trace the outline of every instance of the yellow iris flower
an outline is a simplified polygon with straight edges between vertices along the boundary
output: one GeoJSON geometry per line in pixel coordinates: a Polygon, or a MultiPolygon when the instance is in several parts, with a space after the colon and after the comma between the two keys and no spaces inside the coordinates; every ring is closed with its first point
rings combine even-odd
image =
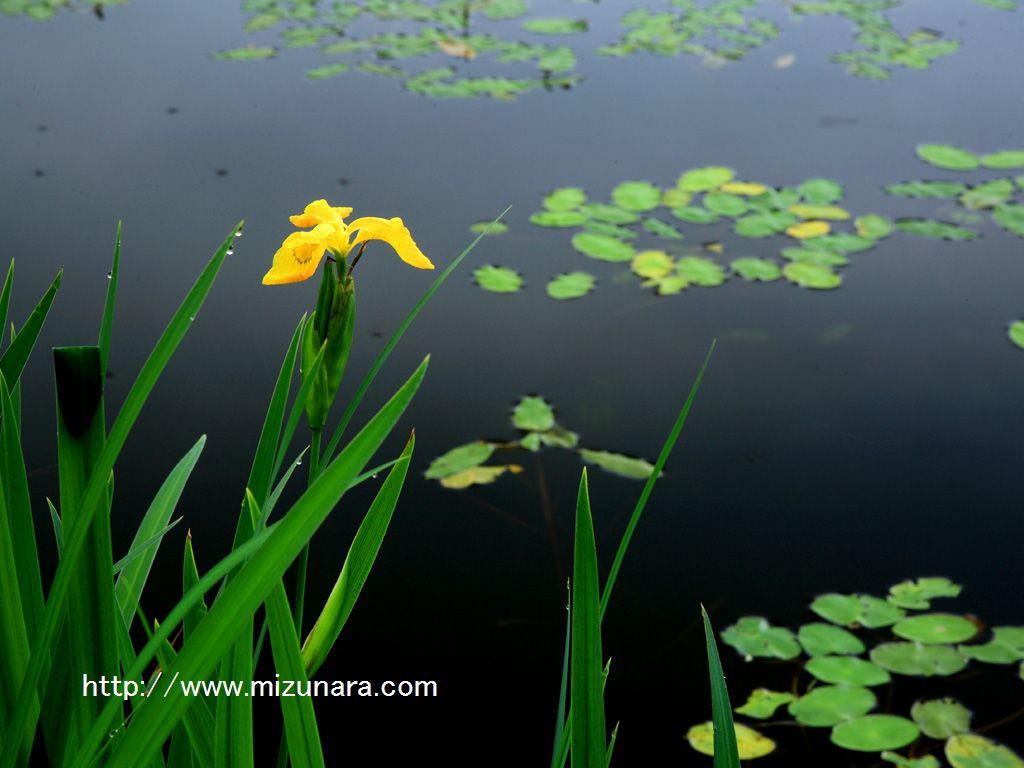
{"type": "Polygon", "coordinates": [[[361,217],[347,224],[343,220],[353,212],[351,207],[332,207],[322,198],[307,205],[302,213],[290,217],[291,223],[299,227],[312,227],[311,230],[291,233],[274,255],[271,269],[265,275],[262,282],[266,285],[290,283],[306,280],[314,275],[328,249],[339,258],[345,257],[354,246],[373,240],[381,240],[391,245],[402,260],[414,267],[433,270],[434,266],[420,250],[400,218],[361,217]]]}

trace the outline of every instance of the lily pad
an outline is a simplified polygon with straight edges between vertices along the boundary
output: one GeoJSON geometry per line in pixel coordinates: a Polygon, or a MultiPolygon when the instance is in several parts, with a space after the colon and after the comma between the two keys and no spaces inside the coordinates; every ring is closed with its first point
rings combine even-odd
{"type": "Polygon", "coordinates": [[[682,208],[689,205],[693,197],[693,193],[683,191],[677,188],[665,189],[662,194],[661,201],[662,206],[670,209],[675,208],[682,208]]]}
{"type": "Polygon", "coordinates": [[[848,220],[850,216],[849,212],[840,207],[832,205],[823,205],[795,204],[789,207],[790,212],[802,219],[813,219],[839,221],[848,220]]]}
{"type": "Polygon", "coordinates": [[[788,712],[802,725],[814,727],[830,727],[847,720],[867,714],[877,705],[877,698],[868,688],[843,685],[827,685],[814,688],[789,705],[788,712]]]}
{"type": "Polygon", "coordinates": [[[738,181],[733,181],[721,185],[720,191],[732,194],[750,197],[761,195],[767,192],[769,188],[763,184],[738,181]]]}
{"type": "Polygon", "coordinates": [[[911,716],[918,725],[923,733],[930,738],[942,740],[958,734],[968,733],[970,726],[970,712],[964,706],[950,698],[915,702],[911,709],[911,716]]]}
{"type": "Polygon", "coordinates": [[[729,167],[709,166],[689,170],[682,174],[677,182],[677,188],[686,192],[703,192],[715,189],[731,181],[734,176],[734,171],[729,167]]]}
{"type": "Polygon", "coordinates": [[[879,215],[873,214],[867,214],[856,218],[854,224],[858,236],[871,240],[878,240],[889,236],[893,230],[893,224],[889,219],[879,215]]]}
{"type": "Polygon", "coordinates": [[[826,683],[869,687],[886,683],[891,679],[889,673],[884,669],[873,663],[866,660],[850,656],[819,656],[809,659],[805,666],[806,670],[816,678],[826,683]]]}
{"type": "Polygon", "coordinates": [[[479,286],[488,291],[498,293],[513,293],[519,291],[523,285],[522,277],[514,270],[503,267],[491,265],[485,265],[474,270],[474,278],[479,286]]]}
{"type": "Polygon", "coordinates": [[[644,283],[644,287],[655,287],[659,296],[663,296],[676,295],[686,289],[689,285],[689,281],[680,275],[676,274],[670,274],[663,277],[651,279],[644,283]]]}
{"type": "Polygon", "coordinates": [[[666,252],[655,250],[647,250],[636,254],[631,263],[631,268],[634,273],[641,277],[649,279],[656,279],[668,275],[674,268],[674,261],[666,252]]]}
{"type": "Polygon", "coordinates": [[[758,688],[751,693],[746,703],[734,709],[737,713],[759,719],[766,719],[772,716],[780,706],[795,701],[797,697],[790,693],[773,691],[765,688],[758,688]]]}
{"type": "Polygon", "coordinates": [[[915,580],[905,581],[890,587],[888,601],[902,608],[923,610],[929,608],[931,599],[944,597],[953,598],[959,596],[962,587],[943,577],[926,577],[915,580]]]}
{"type": "Polygon", "coordinates": [[[1024,205],[1014,204],[1005,204],[996,208],[992,215],[994,220],[1005,229],[1019,236],[1024,237],[1024,205]]]}
{"type": "Polygon", "coordinates": [[[780,267],[773,260],[745,257],[733,261],[729,266],[744,279],[755,281],[771,281],[779,279],[782,274],[780,267]]]}
{"type": "Polygon", "coordinates": [[[840,200],[843,195],[843,188],[838,182],[824,178],[816,178],[805,181],[796,188],[801,197],[809,203],[817,205],[826,205],[840,200]]]}
{"type": "Polygon", "coordinates": [[[801,648],[793,633],[788,628],[772,626],[765,618],[749,616],[740,618],[736,623],[720,633],[723,641],[749,659],[754,657],[792,659],[800,655],[801,648]]]}
{"type": "Polygon", "coordinates": [[[576,447],[579,441],[579,437],[577,433],[568,430],[556,424],[554,427],[538,434],[541,442],[546,446],[551,447],[572,449],[576,447]]]}
{"type": "Polygon", "coordinates": [[[469,229],[473,234],[485,234],[492,236],[503,234],[508,231],[508,225],[500,221],[481,221],[471,225],[469,229]]]}
{"type": "Polygon", "coordinates": [[[482,464],[490,458],[496,448],[494,444],[482,441],[475,441],[452,449],[433,460],[424,474],[427,479],[439,479],[454,475],[482,464]]]}
{"type": "Polygon", "coordinates": [[[951,145],[939,144],[921,144],[916,149],[918,157],[924,161],[936,167],[949,170],[965,171],[977,169],[980,160],[974,153],[951,145]]]}
{"type": "Polygon", "coordinates": [[[632,240],[637,238],[637,233],[632,230],[625,227],[598,220],[590,219],[585,222],[583,226],[586,231],[596,234],[610,237],[620,240],[632,240]]]}
{"type": "Polygon", "coordinates": [[[980,158],[981,165],[987,168],[1000,170],[1024,168],[1024,150],[1004,150],[998,152],[987,154],[980,158]]]}
{"type": "Polygon", "coordinates": [[[1024,659],[1024,627],[1001,626],[992,628],[993,636],[991,640],[983,644],[958,646],[958,651],[966,657],[987,663],[1004,664],[1014,663],[1024,659]]]}
{"type": "Polygon", "coordinates": [[[962,642],[976,636],[979,627],[967,619],[959,615],[935,613],[916,616],[902,620],[892,627],[893,633],[904,639],[929,644],[946,644],[962,642]]]}
{"type": "Polygon", "coordinates": [[[901,768],[941,768],[940,762],[932,755],[926,755],[920,758],[913,759],[888,751],[883,751],[880,756],[884,760],[892,763],[901,768]]]}
{"type": "Polygon", "coordinates": [[[719,218],[717,214],[704,208],[696,206],[687,206],[680,208],[675,208],[670,211],[672,215],[681,220],[689,223],[706,224],[715,223],[719,218]]]}
{"type": "Polygon", "coordinates": [[[966,185],[960,182],[944,181],[912,181],[885,186],[884,190],[887,194],[899,197],[948,199],[958,197],[966,190],[966,185]]]}
{"type": "Polygon", "coordinates": [[[832,623],[845,626],[858,625],[873,629],[891,625],[905,617],[905,611],[879,598],[868,595],[848,595],[829,593],[818,597],[809,605],[813,612],[832,623]]]}
{"type": "Polygon", "coordinates": [[[656,236],[664,239],[679,240],[683,240],[683,234],[676,228],[656,218],[646,218],[642,225],[645,230],[656,236]]]}
{"type": "Polygon", "coordinates": [[[876,246],[876,241],[848,233],[834,233],[814,239],[813,247],[825,249],[841,253],[859,252],[868,250],[876,246]]]}
{"type": "Polygon", "coordinates": [[[659,188],[646,181],[632,181],[620,184],[612,190],[612,199],[617,206],[630,211],[641,212],[652,210],[660,206],[662,193],[659,188]]]}
{"type": "Polygon", "coordinates": [[[829,267],[824,265],[807,262],[789,262],[783,268],[783,275],[790,281],[802,287],[818,290],[825,290],[839,288],[843,279],[829,267]]]}
{"type": "Polygon", "coordinates": [[[800,627],[798,631],[798,640],[810,656],[845,655],[849,654],[858,655],[864,652],[865,647],[862,641],[855,635],[847,630],[832,624],[818,623],[810,623],[800,627]]]}
{"type": "Polygon", "coordinates": [[[1016,753],[1004,746],[979,735],[969,733],[956,735],[948,739],[945,745],[945,757],[953,768],[1024,768],[1024,761],[1016,753]]]}
{"type": "Polygon", "coordinates": [[[586,194],[583,189],[576,187],[563,187],[554,190],[543,198],[543,206],[550,211],[567,211],[576,209],[586,202],[586,194]]]}
{"type": "Polygon", "coordinates": [[[996,179],[973,187],[966,191],[960,198],[960,203],[969,210],[976,210],[996,207],[1006,202],[1012,195],[1014,191],[1014,185],[1012,179],[996,179]]]}
{"type": "Polygon", "coordinates": [[[1017,346],[1024,349],[1024,319],[1012,322],[1008,329],[1008,338],[1017,346]]]}
{"type": "Polygon", "coordinates": [[[630,245],[612,237],[586,232],[580,232],[573,236],[572,245],[578,251],[592,258],[610,262],[621,262],[630,261],[635,254],[635,249],[630,245]]]}
{"type": "Polygon", "coordinates": [[[235,61],[247,61],[273,58],[277,54],[277,50],[272,47],[265,47],[250,46],[225,50],[214,53],[210,57],[218,60],[235,61]]]}
{"type": "Polygon", "coordinates": [[[791,261],[817,264],[825,266],[843,266],[849,263],[849,259],[845,255],[813,246],[813,242],[809,247],[796,247],[784,248],[781,252],[784,258],[791,261]]]}
{"type": "Polygon", "coordinates": [[[584,449],[579,449],[579,454],[585,463],[596,465],[609,472],[630,479],[646,480],[654,470],[654,466],[645,460],[607,451],[584,449]]]}
{"type": "Polygon", "coordinates": [[[537,34],[556,35],[571,34],[586,31],[588,27],[587,21],[569,18],[553,17],[549,18],[536,18],[527,20],[522,23],[523,30],[537,34]]]}
{"type": "Polygon", "coordinates": [[[831,734],[831,741],[837,745],[846,749],[868,752],[897,749],[907,745],[917,739],[920,734],[918,727],[911,721],[900,716],[875,714],[862,716],[839,724],[834,727],[831,734]]]}
{"type": "Polygon", "coordinates": [[[829,222],[813,220],[811,221],[805,221],[794,225],[786,229],[786,234],[796,239],[801,240],[816,238],[826,235],[832,230],[829,222]]]}
{"type": "Polygon", "coordinates": [[[558,300],[566,300],[578,298],[584,296],[594,288],[596,281],[594,276],[582,271],[575,271],[557,276],[548,283],[546,290],[549,297],[558,300]]]}
{"type": "Polygon", "coordinates": [[[616,206],[600,203],[591,203],[581,206],[579,210],[591,219],[617,225],[624,225],[637,222],[639,218],[635,213],[616,206]]]}
{"type": "Polygon", "coordinates": [[[941,221],[925,219],[904,218],[896,220],[896,225],[898,229],[909,234],[929,238],[962,241],[975,239],[980,236],[976,231],[960,227],[956,225],[941,221]]]}
{"type": "Polygon", "coordinates": [[[725,282],[725,272],[719,264],[709,259],[693,256],[687,256],[679,259],[676,263],[676,272],[690,283],[706,287],[712,287],[720,285],[725,282]]]}
{"type": "Polygon", "coordinates": [[[738,236],[757,238],[770,236],[784,231],[795,224],[797,220],[793,214],[783,211],[759,211],[737,219],[733,229],[738,236]]]}
{"type": "Polygon", "coordinates": [[[443,477],[439,482],[443,487],[455,490],[460,490],[476,485],[490,484],[507,472],[517,473],[522,471],[522,467],[514,464],[491,466],[484,465],[472,467],[457,473],[443,477]]]}
{"type": "Polygon", "coordinates": [[[705,195],[703,199],[703,205],[709,210],[726,217],[737,217],[747,212],[749,206],[744,198],[735,194],[724,192],[712,192],[705,195]]]}
{"type": "MultiPolygon", "coordinates": [[[[767,755],[774,751],[776,745],[773,741],[757,731],[739,722],[734,725],[739,756],[741,760],[752,760],[767,755]]],[[[714,756],[714,732],[713,723],[709,721],[689,728],[686,737],[691,747],[702,754],[714,756]]]]}
{"type": "Polygon", "coordinates": [[[574,210],[561,210],[553,211],[549,210],[532,214],[530,218],[531,223],[538,226],[559,228],[574,227],[584,224],[587,220],[586,215],[580,211],[574,210]]]}
{"type": "Polygon", "coordinates": [[[555,424],[554,413],[551,407],[542,397],[532,396],[524,396],[512,411],[512,423],[518,429],[528,431],[544,431],[552,428],[555,424]]]}
{"type": "Polygon", "coordinates": [[[894,673],[911,676],[948,676],[961,671],[967,664],[967,659],[954,648],[947,645],[928,645],[912,642],[892,642],[881,644],[872,649],[869,655],[873,662],[894,673]]]}

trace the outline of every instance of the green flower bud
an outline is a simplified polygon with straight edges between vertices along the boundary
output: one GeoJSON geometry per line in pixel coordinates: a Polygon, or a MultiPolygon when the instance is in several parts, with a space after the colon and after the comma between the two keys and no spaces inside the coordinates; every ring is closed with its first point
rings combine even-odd
{"type": "Polygon", "coordinates": [[[323,361],[308,392],[305,407],[308,422],[311,429],[318,430],[322,428],[335,398],[346,366],[353,337],[355,315],[354,282],[350,277],[339,277],[328,267],[324,272],[324,277],[317,303],[317,308],[307,322],[303,335],[301,351],[301,371],[305,378],[321,348],[326,346],[323,361]]]}

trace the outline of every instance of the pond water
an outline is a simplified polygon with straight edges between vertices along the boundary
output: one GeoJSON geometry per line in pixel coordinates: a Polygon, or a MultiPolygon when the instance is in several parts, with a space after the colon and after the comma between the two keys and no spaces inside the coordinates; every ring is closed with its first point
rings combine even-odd
{"type": "MultiPolygon", "coordinates": [[[[1,255],[18,260],[12,319],[19,323],[60,266],[64,283],[24,381],[26,453],[41,532],[49,528],[44,497],[57,495],[50,346],[94,341],[117,222],[124,221],[122,275],[107,402],[119,403],[158,334],[217,243],[244,217],[244,236],[145,411],[117,469],[115,553],[127,547],[139,516],[170,467],[204,433],[208,444],[180,505],[203,570],[225,554],[277,367],[300,315],[314,306],[314,283],[266,288],[259,283],[294,214],[316,197],[356,208],[355,215],[402,216],[425,254],[443,268],[471,241],[470,225],[510,209],[506,234],[486,237],[435,297],[391,357],[361,412],[363,419],[430,353],[426,383],[381,455],[394,456],[415,426],[413,469],[379,560],[322,678],[437,680],[438,699],[324,701],[318,705],[328,765],[371,754],[388,766],[437,755],[454,764],[534,764],[548,759],[558,694],[579,457],[570,449],[508,454],[524,471],[458,492],[422,477],[432,458],[472,439],[513,440],[510,410],[525,394],[542,395],[585,446],[654,459],[713,339],[718,343],[688,423],[639,527],[604,624],[604,652],[614,660],[606,694],[609,723],[622,721],[614,758],[621,766],[698,760],[684,734],[710,712],[698,604],[705,603],[719,630],[750,614],[793,628],[813,618],[806,605],[823,591],[884,593],[904,578],[942,574],[964,585],[962,597],[942,605],[999,626],[1024,620],[1020,467],[1024,461],[1024,353],[1006,337],[1009,324],[1024,316],[1023,241],[991,218],[989,205],[969,212],[955,200],[886,195],[885,185],[938,178],[974,185],[1024,171],[936,169],[914,153],[921,143],[952,144],[981,154],[1024,147],[1024,105],[1015,84],[1024,68],[1024,13],[962,0],[909,1],[883,11],[900,34],[962,44],[922,69],[885,63],[890,79],[859,76],[831,55],[858,48],[854,22],[843,16],[801,14],[781,3],[733,4],[741,16],[777,25],[742,54],[601,55],[625,33],[621,18],[640,4],[532,0],[526,18],[584,18],[587,30],[552,37],[523,30],[521,20],[473,16],[471,33],[572,49],[576,58],[547,84],[505,99],[412,93],[402,79],[427,67],[453,66],[462,77],[538,78],[536,63],[501,64],[488,50],[472,61],[441,52],[409,60],[323,54],[322,45],[395,30],[414,34],[423,24],[366,18],[310,47],[288,47],[328,9],[246,31],[262,4],[134,1],[121,5],[64,7],[43,23],[23,13],[0,17],[1,255]],[[737,178],[781,188],[824,177],[843,185],[842,206],[856,215],[941,220],[979,232],[979,238],[955,242],[896,231],[840,268],[841,288],[817,290],[739,279],[660,298],[621,263],[601,263],[573,248],[574,228],[543,228],[529,222],[549,191],[570,185],[605,203],[622,181],[645,180],[669,189],[687,168],[732,167],[737,178]],[[596,276],[596,289],[579,300],[554,301],[544,291],[550,278],[578,269],[596,276]],[[525,287],[510,295],[486,292],[471,277],[484,264],[521,272],[525,287]],[[221,60],[211,55],[250,46],[275,47],[267,60],[221,60]],[[352,70],[320,81],[306,72],[344,59],[352,70]],[[398,77],[358,69],[359,61],[404,68],[398,77]]],[[[434,276],[410,269],[376,244],[357,269],[359,319],[345,395],[434,276]]],[[[743,255],[775,260],[791,237],[739,238],[728,216],[708,225],[682,221],[663,207],[649,214],[683,233],[682,243],[643,231],[634,245],[728,262],[743,255]]],[[[1015,667],[952,685],[901,680],[901,696],[961,696],[980,728],[1021,706],[1015,667]]],[[[642,484],[592,468],[590,477],[601,570],[605,573],[642,484]]],[[[319,605],[332,584],[370,491],[360,488],[326,523],[313,543],[311,605],[319,605]]],[[[828,746],[827,733],[775,728],[780,748],[764,766],[873,759],[828,746]]],[[[164,544],[147,600],[151,616],[174,604],[183,529],[164,544]]],[[[782,672],[762,660],[749,664],[721,645],[734,703],[782,672]]],[[[1022,751],[1019,719],[985,734],[1022,751]]],[[[261,746],[276,749],[276,735],[268,725],[261,746]]],[[[650,12],[676,12],[669,3],[652,2],[650,12]]]]}

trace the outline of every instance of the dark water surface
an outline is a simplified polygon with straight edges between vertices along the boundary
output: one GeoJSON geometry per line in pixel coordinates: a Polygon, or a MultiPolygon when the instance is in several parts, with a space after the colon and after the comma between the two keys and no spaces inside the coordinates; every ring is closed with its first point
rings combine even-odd
{"type": "MultiPolygon", "coordinates": [[[[12,318],[20,324],[59,266],[65,281],[24,380],[25,444],[43,540],[48,533],[44,496],[57,496],[50,346],[94,341],[117,221],[124,220],[122,280],[112,353],[108,411],[120,402],[158,334],[217,243],[242,216],[246,229],[200,316],[145,410],[117,470],[115,553],[123,551],[161,478],[202,433],[209,442],[180,506],[204,570],[226,553],[251,458],[280,360],[298,318],[316,300],[313,282],[267,289],[259,283],[295,212],[319,196],[364,215],[403,216],[426,255],[443,267],[470,241],[468,225],[512,205],[507,235],[486,239],[431,303],[387,364],[362,412],[365,419],[429,352],[431,367],[421,391],[382,456],[397,454],[410,427],[417,430],[414,469],[372,576],[322,678],[438,680],[437,700],[331,700],[317,704],[329,766],[372,758],[388,766],[437,757],[452,765],[539,764],[549,754],[560,671],[578,460],[569,451],[523,456],[524,474],[465,492],[447,491],[420,476],[432,456],[476,438],[513,439],[508,410],[525,393],[542,393],[588,445],[654,458],[713,338],[719,345],[683,436],[635,537],[604,625],[605,653],[613,658],[607,701],[609,722],[620,721],[617,765],[701,763],[682,736],[709,712],[698,604],[703,601],[720,629],[750,613],[793,627],[810,619],[805,604],[825,590],[882,593],[900,579],[940,573],[966,585],[962,598],[946,605],[999,625],[1024,621],[1024,520],[1020,477],[1024,459],[1024,354],[1006,341],[1006,324],[1024,315],[1024,250],[1020,240],[983,220],[982,240],[964,245],[895,235],[867,254],[854,254],[837,292],[740,282],[661,299],[571,250],[568,233],[527,223],[547,190],[577,184],[601,200],[623,179],[670,185],[685,168],[715,164],[735,167],[740,177],[783,186],[821,175],[842,181],[850,210],[943,218],[942,203],[886,197],[883,184],[941,175],[914,158],[918,142],[948,142],[985,152],[1024,145],[1022,17],[960,0],[910,1],[890,14],[900,28],[932,27],[964,40],[962,50],[923,71],[899,70],[889,83],[853,78],[827,56],[850,47],[851,25],[833,17],[791,23],[782,7],[766,6],[784,34],[738,62],[710,69],[694,58],[598,57],[596,48],[617,39],[619,17],[632,3],[533,2],[537,15],[587,16],[592,29],[573,38],[584,80],[571,91],[536,91],[513,101],[436,101],[404,92],[396,82],[359,73],[314,83],[302,75],[323,58],[300,49],[263,62],[214,62],[209,53],[250,43],[243,12],[230,3],[136,1],[95,16],[66,10],[48,23],[0,17],[0,256],[18,260],[12,318]],[[548,278],[571,269],[593,270],[601,285],[585,299],[560,304],[543,295],[548,278]],[[485,262],[515,267],[527,278],[523,293],[487,294],[471,283],[471,271],[485,262]],[[554,546],[543,519],[546,502],[558,521],[554,546]],[[797,54],[792,68],[772,66],[787,53],[797,54]]],[[[347,393],[430,280],[379,246],[369,250],[357,273],[359,321],[347,393]]],[[[371,490],[359,489],[327,522],[313,544],[311,606],[319,606],[333,581],[371,490]]],[[[591,484],[602,571],[606,571],[640,485],[593,470],[591,484]]],[[[981,726],[1020,706],[1020,681],[1001,667],[1002,687],[907,686],[916,695],[961,695],[981,726]]],[[[818,731],[806,743],[791,729],[772,730],[783,747],[764,766],[845,761],[818,731]]],[[[174,603],[184,529],[166,542],[145,602],[154,616],[174,603]]],[[[722,650],[735,701],[764,681],[729,648],[722,650]]],[[[708,229],[737,254],[772,256],[778,248],[708,229]]],[[[988,734],[1024,750],[1019,721],[988,734]]]]}

